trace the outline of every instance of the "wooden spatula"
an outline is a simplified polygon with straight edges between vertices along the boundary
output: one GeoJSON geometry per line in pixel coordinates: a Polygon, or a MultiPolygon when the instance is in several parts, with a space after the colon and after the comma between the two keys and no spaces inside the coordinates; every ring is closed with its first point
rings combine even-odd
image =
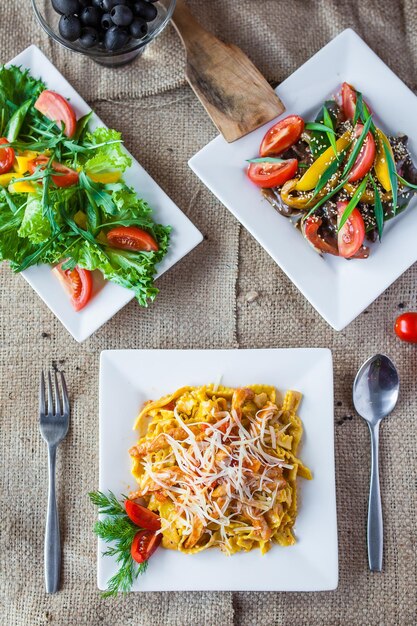
{"type": "Polygon", "coordinates": [[[286,108],[265,79],[239,47],[224,43],[203,28],[194,18],[188,9],[184,0],[177,0],[172,22],[181,38],[186,51],[186,78],[220,132],[228,142],[232,142],[280,115],[286,108]]]}

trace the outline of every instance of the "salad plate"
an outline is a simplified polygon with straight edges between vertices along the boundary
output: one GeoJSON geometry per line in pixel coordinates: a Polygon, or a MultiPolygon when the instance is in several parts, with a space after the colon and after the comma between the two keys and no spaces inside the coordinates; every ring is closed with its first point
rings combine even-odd
{"type": "MultiPolygon", "coordinates": [[[[326,349],[260,349],[256,350],[195,350],[191,351],[161,350],[133,350],[105,351],[101,353],[99,408],[100,412],[99,489],[103,492],[111,491],[119,497],[135,489],[135,480],[131,473],[131,459],[128,451],[137,441],[138,436],[133,427],[140,409],[145,401],[159,398],[185,385],[200,386],[221,380],[222,385],[237,387],[256,384],[274,385],[280,391],[291,389],[302,392],[303,397],[299,413],[304,428],[300,456],[313,473],[313,481],[298,481],[298,513],[295,526],[296,545],[286,547],[275,545],[263,557],[258,549],[227,556],[216,547],[194,554],[185,554],[176,550],[158,549],[150,560],[146,572],[134,581],[133,591],[233,590],[280,591],[314,591],[336,589],[338,582],[338,556],[334,452],[333,377],[331,352],[326,349]]],[[[101,555],[109,546],[99,539],[98,548],[98,587],[105,591],[109,579],[118,571],[114,557],[101,555]]]]}
{"type": "MultiPolygon", "coordinates": [[[[22,272],[23,276],[58,318],[74,338],[80,342],[86,339],[114,315],[134,297],[133,292],[116,284],[106,281],[97,281],[94,297],[83,310],[75,312],[59,281],[53,275],[49,265],[37,265],[29,268],[22,272]]],[[[152,207],[155,221],[172,227],[168,252],[158,266],[156,278],[169,269],[202,241],[202,235],[190,221],[134,158],[126,151],[132,159],[132,165],[125,171],[124,178],[129,186],[135,189],[136,193],[152,207]]],[[[16,65],[28,70],[36,78],[41,78],[49,89],[57,92],[69,100],[78,118],[90,112],[90,107],[72,87],[47,58],[36,46],[32,45],[5,65],[16,65]]],[[[93,113],[90,122],[91,129],[105,126],[102,121],[93,113]]]]}
{"type": "MultiPolygon", "coordinates": [[[[298,230],[269,203],[246,175],[247,160],[258,156],[260,143],[271,123],[230,145],[221,137],[217,137],[190,160],[189,165],[197,175],[258,241],[328,323],[336,330],[342,330],[365,309],[406,270],[417,260],[417,198],[413,196],[407,209],[386,224],[381,243],[372,244],[370,258],[349,260],[329,255],[321,256],[307,243],[298,230]]],[[[348,29],[341,33],[282,83],[275,91],[287,107],[280,119],[292,114],[301,116],[304,120],[313,120],[323,103],[339,91],[342,83],[347,82],[363,93],[372,110],[378,126],[388,135],[406,134],[409,139],[408,147],[415,161],[417,153],[417,120],[414,114],[417,104],[417,98],[405,84],[394,74],[354,31],[348,29]]]]}

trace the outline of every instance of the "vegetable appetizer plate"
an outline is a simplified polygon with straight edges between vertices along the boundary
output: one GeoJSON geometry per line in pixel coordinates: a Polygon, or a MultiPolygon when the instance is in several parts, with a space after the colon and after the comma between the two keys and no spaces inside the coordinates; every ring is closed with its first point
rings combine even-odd
{"type": "MultiPolygon", "coordinates": [[[[299,509],[295,527],[296,544],[289,547],[274,545],[264,557],[258,550],[226,556],[217,547],[192,555],[161,548],[150,559],[148,569],[134,582],[133,591],[234,590],[315,591],[336,589],[338,582],[338,552],[335,486],[332,355],[328,349],[261,349],[257,350],[195,350],[191,351],[149,350],[105,351],[101,353],[100,374],[100,491],[112,490],[118,497],[135,489],[128,449],[137,442],[137,432],[132,430],[139,410],[145,401],[158,398],[185,385],[202,385],[214,382],[222,375],[222,384],[236,387],[254,384],[270,384],[282,391],[293,389],[302,392],[303,398],[299,413],[305,427],[299,456],[313,472],[313,480],[298,482],[299,509]]],[[[105,591],[107,582],[117,571],[117,562],[101,554],[108,546],[99,539],[98,552],[98,587],[105,591]]]]}
{"type": "MultiPolygon", "coordinates": [[[[86,339],[114,315],[134,297],[133,292],[113,283],[105,282],[85,309],[79,312],[75,312],[59,281],[52,275],[50,266],[38,265],[21,272],[23,276],[60,320],[75,339],[80,342],[86,339]]],[[[133,187],[141,198],[147,201],[154,210],[153,214],[155,221],[172,226],[170,248],[159,266],[157,277],[164,273],[202,241],[202,235],[136,160],[132,156],[132,166],[123,174],[127,184],[133,187]]],[[[32,45],[7,64],[21,66],[28,69],[35,78],[42,78],[48,88],[58,92],[70,100],[78,118],[92,110],[41,51],[36,46],[32,45]]],[[[94,113],[91,120],[91,128],[105,125],[94,113]]]]}
{"type": "MultiPolygon", "coordinates": [[[[347,260],[327,255],[325,259],[318,255],[298,231],[263,198],[258,187],[251,183],[246,175],[246,160],[257,156],[260,142],[272,122],[230,145],[221,137],[216,138],[189,161],[189,166],[259,242],[329,324],[336,330],[342,330],[380,295],[396,279],[417,260],[417,197],[412,199],[407,210],[386,225],[382,245],[374,244],[369,258],[365,260],[347,260]]],[[[313,119],[325,100],[333,95],[345,80],[365,94],[382,130],[390,134],[404,133],[410,137],[409,148],[414,156],[417,152],[417,98],[406,86],[376,55],[353,30],[346,29],[283,82],[275,91],[288,108],[281,118],[291,114],[299,114],[305,119],[313,119]]]]}

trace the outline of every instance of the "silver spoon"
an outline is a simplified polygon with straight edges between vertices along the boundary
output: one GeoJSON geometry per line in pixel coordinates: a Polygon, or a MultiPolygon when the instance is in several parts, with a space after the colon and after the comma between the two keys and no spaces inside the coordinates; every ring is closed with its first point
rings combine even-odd
{"type": "Polygon", "coordinates": [[[366,361],[359,370],[356,376],[353,387],[353,400],[355,408],[359,415],[367,421],[371,437],[371,472],[368,508],[367,541],[369,567],[371,571],[381,571],[383,554],[383,528],[382,511],[379,478],[379,463],[378,454],[380,421],[392,412],[397,402],[399,391],[399,379],[396,367],[388,357],[381,354],[377,354],[366,361]]]}

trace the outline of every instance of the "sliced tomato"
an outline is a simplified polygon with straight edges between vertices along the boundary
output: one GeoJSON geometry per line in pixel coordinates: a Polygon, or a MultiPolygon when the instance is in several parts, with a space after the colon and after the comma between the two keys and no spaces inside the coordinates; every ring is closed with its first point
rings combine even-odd
{"type": "Polygon", "coordinates": [[[417,312],[409,312],[403,314],[398,317],[395,323],[395,331],[399,339],[406,342],[411,343],[417,343],[417,312]]]}
{"type": "MultiPolygon", "coordinates": [[[[346,119],[353,120],[355,115],[356,106],[357,98],[357,93],[353,86],[345,82],[342,85],[341,93],[342,101],[342,107],[344,115],[346,119]]],[[[364,102],[370,113],[372,113],[372,111],[368,104],[364,100],[364,102]]]]}
{"type": "Polygon", "coordinates": [[[73,109],[66,99],[59,94],[49,90],[44,90],[40,95],[34,105],[37,110],[50,120],[53,121],[62,129],[62,122],[65,126],[64,132],[67,137],[71,137],[74,135],[76,128],[76,116],[73,109]]]}
{"type": "MultiPolygon", "coordinates": [[[[368,132],[353,166],[348,178],[349,182],[354,182],[363,178],[371,169],[374,163],[376,152],[376,146],[374,138],[371,132],[368,132]]],[[[361,134],[363,129],[363,124],[357,124],[355,130],[355,135],[358,139],[361,134]]]]}
{"type": "Polygon", "coordinates": [[[129,227],[121,226],[110,230],[107,234],[107,240],[111,246],[120,249],[138,251],[158,251],[159,247],[156,241],[149,233],[144,230],[133,226],[129,227]]]}
{"type": "MultiPolygon", "coordinates": [[[[0,174],[4,174],[8,172],[12,169],[14,163],[15,157],[15,153],[13,149],[9,146],[5,148],[0,148],[0,174]]],[[[9,143],[6,138],[0,138],[0,145],[9,143]]]]}
{"type": "MultiPolygon", "coordinates": [[[[52,161],[52,169],[60,175],[51,176],[52,180],[57,187],[63,188],[71,186],[78,183],[79,177],[78,173],[74,170],[66,166],[55,161],[52,161]]],[[[34,159],[28,162],[27,166],[30,173],[32,175],[39,166],[43,170],[49,161],[49,158],[45,155],[41,155],[34,159]]]]}
{"type": "Polygon", "coordinates": [[[305,237],[316,250],[316,251],[338,256],[339,253],[336,241],[327,240],[319,234],[319,230],[322,224],[322,219],[313,215],[305,220],[302,225],[302,232],[305,237]]]}
{"type": "MultiPolygon", "coordinates": [[[[358,209],[356,207],[338,233],[338,245],[339,255],[345,258],[349,258],[354,257],[361,248],[365,237],[365,227],[363,218],[358,209]]],[[[348,204],[347,200],[342,202],[337,202],[338,222],[339,223],[348,204]]]]}
{"type": "Polygon", "coordinates": [[[160,519],[155,513],[131,500],[127,499],[125,505],[126,513],[133,523],[142,528],[153,531],[159,530],[161,528],[160,519]]]}
{"type": "Polygon", "coordinates": [[[134,538],[131,547],[131,557],[138,563],[142,563],[150,558],[160,544],[162,539],[162,533],[157,534],[148,530],[138,531],[134,538]]]}
{"type": "Polygon", "coordinates": [[[250,163],[247,173],[252,182],[261,187],[266,188],[270,188],[280,186],[295,176],[298,167],[298,163],[297,159],[290,159],[280,163],[270,163],[266,162],[260,163],[250,163]]]}
{"type": "Polygon", "coordinates": [[[72,270],[66,270],[62,269],[63,261],[52,270],[63,285],[65,289],[70,296],[72,306],[77,312],[84,308],[90,300],[92,295],[93,281],[91,272],[77,266],[72,270]]]}
{"type": "Polygon", "coordinates": [[[304,129],[304,120],[300,117],[296,115],[290,115],[278,122],[268,130],[263,139],[260,148],[260,156],[276,155],[282,153],[298,141],[304,129]]]}

